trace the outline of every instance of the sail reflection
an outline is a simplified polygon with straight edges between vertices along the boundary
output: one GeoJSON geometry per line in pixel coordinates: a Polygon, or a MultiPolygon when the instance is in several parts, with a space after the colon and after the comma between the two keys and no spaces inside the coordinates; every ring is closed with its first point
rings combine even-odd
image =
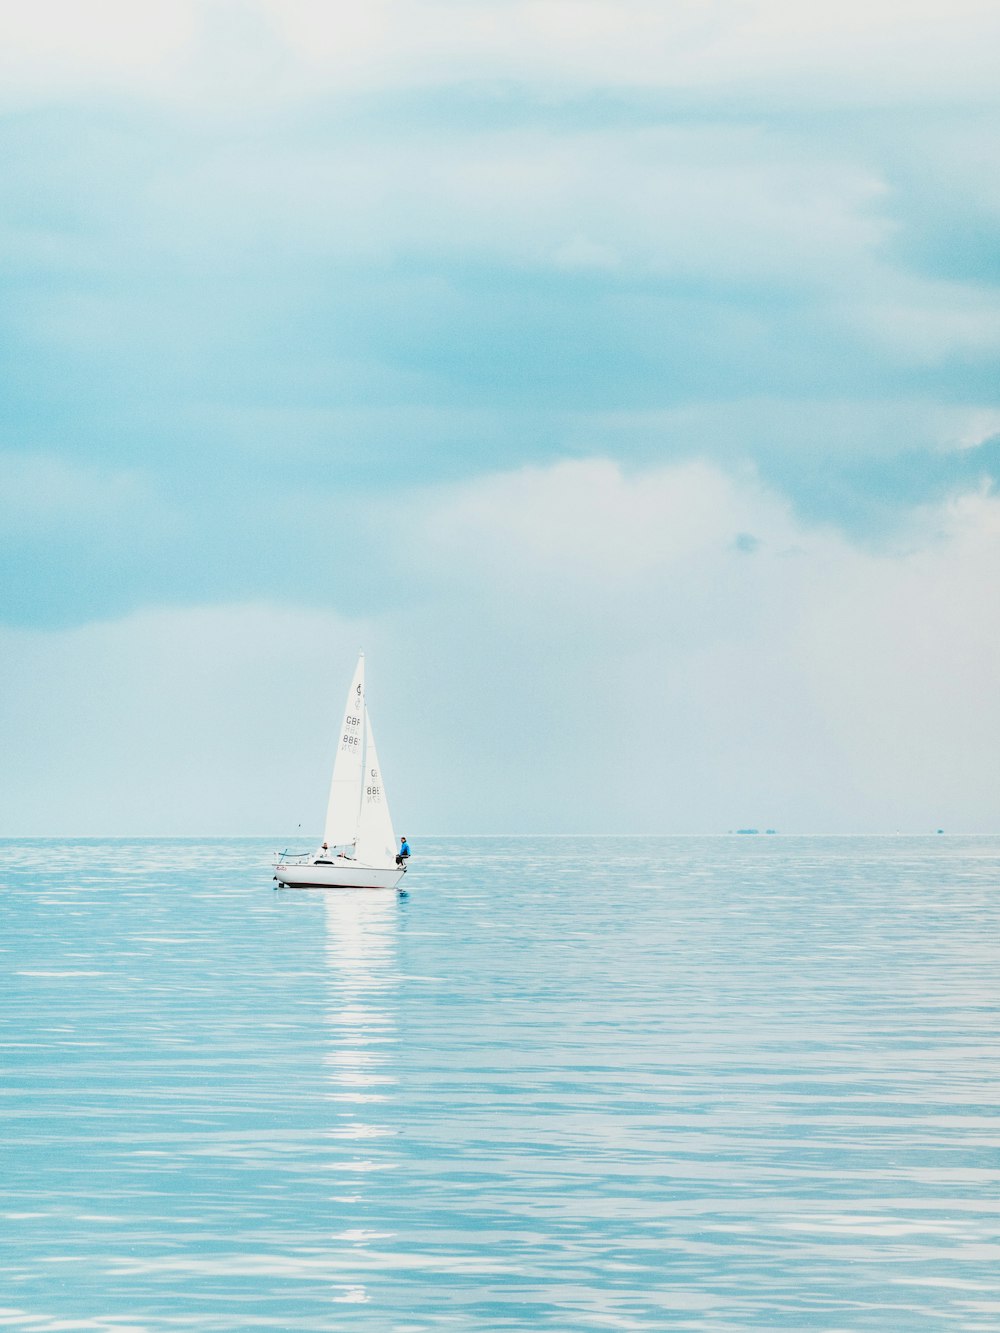
{"type": "MultiPolygon", "coordinates": [[[[362,890],[324,893],[330,1002],[328,1013],[330,1048],[324,1059],[334,1100],[357,1104],[384,1102],[389,1098],[395,1080],[391,1073],[392,1051],[397,1041],[396,1004],[398,977],[396,962],[398,910],[396,895],[362,890]]],[[[333,1132],[342,1137],[375,1137],[384,1132],[379,1127],[354,1121],[333,1132]]],[[[345,1119],[357,1113],[343,1111],[345,1119]]]]}

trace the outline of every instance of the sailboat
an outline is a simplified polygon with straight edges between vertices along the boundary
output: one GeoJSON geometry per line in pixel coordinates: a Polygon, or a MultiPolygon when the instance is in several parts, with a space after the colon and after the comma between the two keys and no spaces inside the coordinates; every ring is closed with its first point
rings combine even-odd
{"type": "Polygon", "coordinates": [[[362,888],[394,889],[405,874],[405,863],[396,865],[396,844],[365,696],[365,659],[361,652],[348,694],[334,765],[321,850],[313,854],[278,853],[275,860],[275,880],[284,887],[362,888]]]}

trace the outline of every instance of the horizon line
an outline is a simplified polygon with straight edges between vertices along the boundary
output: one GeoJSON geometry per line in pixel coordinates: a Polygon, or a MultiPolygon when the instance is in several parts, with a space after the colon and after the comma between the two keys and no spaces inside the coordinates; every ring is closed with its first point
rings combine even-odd
{"type": "MultiPolygon", "coordinates": [[[[551,832],[426,832],[415,836],[423,838],[471,839],[476,838],[543,839],[575,838],[580,839],[640,838],[696,838],[851,837],[998,837],[1000,831],[978,830],[953,832],[942,829],[904,829],[869,831],[837,831],[817,829],[805,831],[757,830],[734,830],[655,832],[625,831],[593,833],[575,831],[551,832]]],[[[27,834],[0,833],[0,841],[102,841],[131,839],[142,841],[240,841],[247,840],[276,842],[311,841],[310,837],[281,838],[271,834],[245,833],[113,833],[83,834],[49,833],[27,834]]]]}

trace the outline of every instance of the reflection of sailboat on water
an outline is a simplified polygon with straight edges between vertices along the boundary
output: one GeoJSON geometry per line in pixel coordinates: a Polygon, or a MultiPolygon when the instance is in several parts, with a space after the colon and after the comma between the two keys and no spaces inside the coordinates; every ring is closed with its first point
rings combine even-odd
{"type": "Polygon", "coordinates": [[[349,1101],[384,1100],[377,1089],[394,1081],[385,1071],[386,1057],[383,1048],[395,1042],[394,995],[397,983],[396,960],[396,938],[398,915],[395,902],[384,896],[330,895],[325,897],[327,935],[325,948],[333,1002],[328,1016],[335,1039],[333,1052],[325,1062],[332,1067],[332,1082],[338,1085],[339,1098],[349,1101]]]}
{"type": "Polygon", "coordinates": [[[328,1047],[322,1058],[330,1108],[323,1164],[332,1202],[350,1230],[338,1234],[351,1240],[349,1260],[350,1285],[338,1300],[361,1301],[368,1299],[362,1279],[379,1271],[377,1257],[366,1254],[364,1220],[379,1204],[381,1174],[398,1166],[398,1146],[391,1107],[396,1095],[399,969],[397,955],[400,913],[394,897],[383,894],[324,894],[322,904],[326,918],[327,1009],[328,1047]]]}
{"type": "Polygon", "coordinates": [[[396,888],[405,872],[405,864],[396,863],[396,843],[365,699],[365,662],[361,653],[348,695],[333,772],[322,848],[314,855],[279,854],[275,863],[275,880],[287,887],[396,888]]]}

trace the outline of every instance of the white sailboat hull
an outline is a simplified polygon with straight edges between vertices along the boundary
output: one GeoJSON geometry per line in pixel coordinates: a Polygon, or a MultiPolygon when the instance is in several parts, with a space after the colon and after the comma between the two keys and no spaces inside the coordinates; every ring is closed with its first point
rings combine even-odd
{"type": "Polygon", "coordinates": [[[291,888],[339,888],[396,889],[406,872],[399,867],[369,867],[345,858],[337,858],[333,863],[298,862],[293,860],[283,861],[279,858],[275,863],[275,878],[281,886],[291,888]]]}

